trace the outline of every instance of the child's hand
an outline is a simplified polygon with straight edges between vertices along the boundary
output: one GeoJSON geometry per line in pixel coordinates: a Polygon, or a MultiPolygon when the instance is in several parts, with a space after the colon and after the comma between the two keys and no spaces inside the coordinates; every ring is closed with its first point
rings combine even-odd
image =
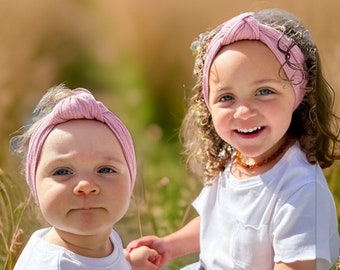
{"type": "Polygon", "coordinates": [[[138,270],[155,270],[159,268],[160,261],[161,257],[157,252],[157,251],[146,246],[140,246],[142,247],[135,248],[131,250],[128,253],[125,249],[125,253],[126,257],[133,269],[138,270]]]}
{"type": "Polygon", "coordinates": [[[164,265],[164,264],[172,258],[169,251],[169,246],[165,243],[163,238],[155,237],[157,236],[145,236],[138,239],[132,241],[127,245],[126,250],[126,251],[130,252],[135,249],[145,246],[151,249],[156,251],[158,255],[159,263],[158,268],[155,269],[157,269],[164,265]]]}

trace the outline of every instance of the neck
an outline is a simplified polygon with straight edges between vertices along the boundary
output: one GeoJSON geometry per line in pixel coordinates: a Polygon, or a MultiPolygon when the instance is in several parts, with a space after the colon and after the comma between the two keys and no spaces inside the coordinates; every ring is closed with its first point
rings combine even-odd
{"type": "Polygon", "coordinates": [[[238,150],[236,154],[235,160],[232,167],[232,171],[235,176],[241,179],[243,179],[261,174],[267,171],[274,166],[277,162],[283,155],[289,147],[294,142],[290,137],[286,137],[285,139],[277,149],[276,151],[261,160],[257,162],[248,162],[238,150]]]}
{"type": "Polygon", "coordinates": [[[57,229],[53,227],[48,233],[45,238],[45,241],[56,245],[61,246],[79,255],[87,257],[99,258],[109,256],[112,252],[114,247],[110,239],[110,234],[111,232],[100,235],[90,235],[88,236],[75,234],[61,230],[57,229]]]}

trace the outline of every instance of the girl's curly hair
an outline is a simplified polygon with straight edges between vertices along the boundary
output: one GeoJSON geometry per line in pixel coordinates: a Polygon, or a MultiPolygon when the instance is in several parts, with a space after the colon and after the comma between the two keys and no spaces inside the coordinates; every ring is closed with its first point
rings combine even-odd
{"type": "MultiPolygon", "coordinates": [[[[333,113],[335,97],[334,91],[322,75],[321,63],[317,48],[313,42],[309,32],[298,19],[289,13],[278,9],[269,9],[260,11],[254,14],[255,19],[261,23],[277,29],[292,40],[292,45],[284,52],[280,47],[280,39],[277,44],[279,50],[285,55],[287,63],[292,68],[297,69],[289,62],[290,54],[289,50],[294,46],[299,46],[305,57],[304,68],[301,72],[305,75],[307,82],[304,99],[293,114],[291,123],[287,133],[299,142],[302,150],[311,164],[319,163],[322,168],[326,168],[332,165],[335,160],[340,159],[339,151],[340,118],[333,113]]],[[[210,113],[204,100],[202,88],[202,77],[205,54],[211,40],[221,30],[221,25],[212,30],[201,34],[193,43],[191,48],[195,53],[194,74],[196,78],[196,84],[193,88],[191,97],[188,101],[188,109],[180,130],[180,138],[185,150],[188,165],[191,171],[199,176],[204,175],[206,181],[214,180],[230,161],[234,150],[229,144],[221,139],[215,130],[210,113]]]]}

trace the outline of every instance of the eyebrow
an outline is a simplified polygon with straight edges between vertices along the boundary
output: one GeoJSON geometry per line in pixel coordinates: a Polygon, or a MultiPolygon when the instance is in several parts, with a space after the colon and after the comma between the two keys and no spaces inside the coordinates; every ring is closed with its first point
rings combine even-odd
{"type": "Polygon", "coordinates": [[[261,79],[253,82],[254,84],[258,84],[273,83],[279,83],[283,80],[284,81],[286,80],[280,79],[261,79]]]}
{"type": "Polygon", "coordinates": [[[106,161],[117,163],[125,164],[126,162],[125,157],[124,159],[124,155],[122,158],[117,158],[110,156],[104,156],[101,160],[105,162],[106,161]]]}
{"type": "MultiPolygon", "coordinates": [[[[49,158],[48,164],[59,163],[67,162],[71,160],[77,160],[80,158],[75,158],[73,155],[68,153],[69,154],[59,154],[56,156],[52,158],[54,159],[49,158]]],[[[111,162],[123,164],[126,162],[124,156],[120,157],[116,157],[112,155],[101,155],[99,159],[102,162],[111,162]]]]}
{"type": "MultiPolygon", "coordinates": [[[[251,84],[256,85],[269,84],[271,83],[278,84],[282,82],[286,82],[285,80],[277,79],[261,79],[251,82],[251,84]]],[[[233,89],[233,87],[226,85],[221,84],[216,86],[216,92],[224,91],[233,89]]]]}

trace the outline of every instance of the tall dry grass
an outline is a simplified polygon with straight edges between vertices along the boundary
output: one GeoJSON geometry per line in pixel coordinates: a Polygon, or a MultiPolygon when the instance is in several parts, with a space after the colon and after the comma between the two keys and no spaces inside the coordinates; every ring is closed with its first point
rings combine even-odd
{"type": "Polygon", "coordinates": [[[0,269],[8,270],[13,269],[16,260],[21,249],[22,243],[19,242],[22,241],[21,235],[23,234],[22,223],[22,218],[25,210],[28,204],[28,199],[25,198],[21,192],[21,190],[17,188],[17,185],[13,183],[13,180],[0,169],[0,210],[1,214],[0,227],[0,269]]]}

